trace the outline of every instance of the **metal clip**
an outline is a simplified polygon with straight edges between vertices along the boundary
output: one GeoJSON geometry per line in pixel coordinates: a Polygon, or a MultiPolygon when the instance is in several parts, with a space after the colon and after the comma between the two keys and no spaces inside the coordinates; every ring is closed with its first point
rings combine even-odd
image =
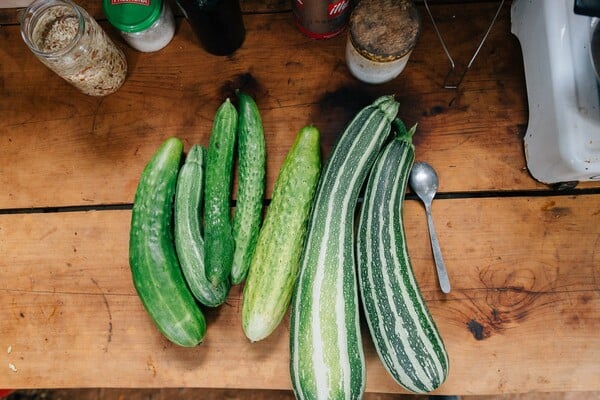
{"type": "Polygon", "coordinates": [[[490,24],[481,41],[475,51],[472,57],[460,76],[457,82],[452,84],[448,82],[450,77],[455,72],[455,63],[449,52],[444,40],[441,35],[430,9],[427,0],[424,0],[424,4],[433,24],[434,29],[438,38],[447,57],[450,62],[450,69],[445,77],[443,87],[446,89],[458,89],[458,88],[467,72],[471,67],[489,34],[496,20],[505,1],[506,0],[501,0],[498,8],[490,24]]]}

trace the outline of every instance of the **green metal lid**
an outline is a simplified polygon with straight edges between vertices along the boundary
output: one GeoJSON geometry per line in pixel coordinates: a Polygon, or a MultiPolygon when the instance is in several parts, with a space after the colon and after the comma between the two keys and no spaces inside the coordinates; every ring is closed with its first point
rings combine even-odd
{"type": "Polygon", "coordinates": [[[103,9],[106,16],[109,21],[113,26],[121,31],[128,32],[139,32],[147,29],[159,18],[161,13],[163,0],[103,0],[103,9]]]}

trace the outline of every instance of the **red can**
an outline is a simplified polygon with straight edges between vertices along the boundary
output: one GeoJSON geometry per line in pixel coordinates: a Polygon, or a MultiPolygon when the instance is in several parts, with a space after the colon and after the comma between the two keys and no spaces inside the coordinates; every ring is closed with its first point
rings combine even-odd
{"type": "Polygon", "coordinates": [[[335,36],[342,32],[347,24],[351,9],[351,0],[292,0],[292,8],[297,28],[303,33],[311,38],[320,39],[327,39],[335,36]]]}

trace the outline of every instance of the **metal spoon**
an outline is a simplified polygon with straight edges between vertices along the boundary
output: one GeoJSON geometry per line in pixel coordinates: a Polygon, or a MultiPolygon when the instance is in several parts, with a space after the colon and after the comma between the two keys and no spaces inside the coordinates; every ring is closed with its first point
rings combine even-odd
{"type": "Polygon", "coordinates": [[[437,272],[440,287],[443,293],[449,293],[451,289],[448,276],[435,230],[431,210],[431,205],[438,187],[438,177],[432,166],[424,162],[418,162],[413,165],[409,178],[409,182],[412,189],[423,202],[425,207],[431,244],[437,272]]]}

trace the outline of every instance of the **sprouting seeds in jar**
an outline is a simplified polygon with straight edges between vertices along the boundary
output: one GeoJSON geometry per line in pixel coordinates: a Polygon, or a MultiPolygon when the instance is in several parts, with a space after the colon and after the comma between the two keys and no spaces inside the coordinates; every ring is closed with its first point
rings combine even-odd
{"type": "Polygon", "coordinates": [[[86,12],[71,2],[59,0],[51,0],[52,5],[48,7],[36,7],[36,1],[32,4],[22,27],[22,31],[25,41],[42,62],[64,79],[72,84],[85,94],[96,96],[101,96],[109,94],[117,90],[123,83],[126,77],[127,69],[127,63],[124,54],[110,39],[94,19],[89,16],[86,12]]]}
{"type": "Polygon", "coordinates": [[[33,41],[39,51],[48,52],[53,52],[61,50],[67,47],[74,39],[79,29],[78,16],[70,12],[69,8],[65,7],[52,7],[38,22],[33,33],[33,41]]]}

